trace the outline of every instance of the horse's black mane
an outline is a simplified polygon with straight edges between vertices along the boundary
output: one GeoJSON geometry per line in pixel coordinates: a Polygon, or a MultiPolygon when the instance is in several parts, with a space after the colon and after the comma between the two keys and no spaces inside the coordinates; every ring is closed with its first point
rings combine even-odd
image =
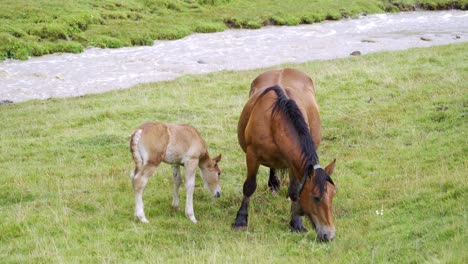
{"type": "MultiPolygon", "coordinates": [[[[284,93],[281,87],[276,85],[266,89],[262,94],[262,96],[271,91],[273,91],[277,94],[278,98],[272,110],[272,115],[279,112],[283,113],[286,117],[286,119],[290,121],[297,134],[302,153],[304,170],[304,174],[303,177],[307,177],[313,174],[313,166],[319,164],[319,159],[316,150],[316,146],[311,137],[309,127],[306,123],[301,111],[294,100],[288,98],[284,93]]],[[[321,168],[316,169],[316,183],[320,192],[320,196],[322,196],[325,190],[326,182],[328,181],[333,184],[334,184],[329,175],[321,168]]]]}

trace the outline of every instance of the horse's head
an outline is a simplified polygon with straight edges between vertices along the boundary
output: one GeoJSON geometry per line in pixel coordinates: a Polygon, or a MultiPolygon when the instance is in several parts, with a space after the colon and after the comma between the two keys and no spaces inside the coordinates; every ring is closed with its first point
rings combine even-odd
{"type": "Polygon", "coordinates": [[[216,157],[217,158],[211,159],[207,159],[201,166],[202,177],[204,181],[205,185],[208,189],[213,195],[214,197],[219,198],[221,194],[221,188],[219,184],[219,179],[221,174],[221,170],[218,166],[219,161],[220,162],[222,156],[221,154],[216,157]]]}
{"type": "Polygon", "coordinates": [[[312,223],[317,233],[319,239],[323,241],[329,241],[333,239],[335,235],[335,230],[332,206],[332,201],[336,191],[336,187],[330,177],[335,167],[335,160],[324,169],[315,169],[311,172],[310,179],[312,180],[307,180],[302,191],[299,196],[300,214],[308,217],[312,223]]]}

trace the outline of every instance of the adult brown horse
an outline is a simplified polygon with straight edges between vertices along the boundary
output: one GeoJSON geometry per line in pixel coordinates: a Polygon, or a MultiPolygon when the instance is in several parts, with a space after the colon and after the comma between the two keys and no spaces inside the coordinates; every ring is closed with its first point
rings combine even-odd
{"type": "Polygon", "coordinates": [[[260,164],[271,168],[269,185],[274,189],[278,187],[274,174],[274,169],[288,169],[290,181],[288,194],[292,202],[291,208],[292,216],[289,225],[293,231],[307,232],[303,225],[301,216],[305,215],[311,220],[320,240],[329,241],[335,237],[335,230],[332,209],[332,200],[336,191],[334,183],[330,177],[335,167],[335,160],[324,169],[319,164],[319,159],[317,153],[317,148],[320,144],[321,128],[318,105],[315,98],[315,90],[311,78],[303,72],[294,69],[270,70],[258,76],[251,84],[250,97],[242,111],[238,125],[238,142],[246,154],[247,176],[243,186],[244,197],[233,226],[236,230],[246,228],[248,223],[248,211],[249,199],[256,189],[256,176],[260,164]]]}

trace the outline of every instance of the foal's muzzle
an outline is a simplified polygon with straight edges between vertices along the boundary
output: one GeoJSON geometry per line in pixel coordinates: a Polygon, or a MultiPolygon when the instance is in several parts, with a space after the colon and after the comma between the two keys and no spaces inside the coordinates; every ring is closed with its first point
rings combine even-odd
{"type": "Polygon", "coordinates": [[[217,191],[214,195],[215,198],[219,198],[221,196],[221,192],[219,191],[217,191]]]}

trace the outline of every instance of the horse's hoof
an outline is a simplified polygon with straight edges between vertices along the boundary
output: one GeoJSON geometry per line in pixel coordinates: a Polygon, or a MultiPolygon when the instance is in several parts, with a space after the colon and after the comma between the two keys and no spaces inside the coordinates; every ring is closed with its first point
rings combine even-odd
{"type": "Polygon", "coordinates": [[[234,231],[245,231],[247,228],[246,224],[245,226],[243,225],[236,225],[235,223],[231,225],[233,226],[232,227],[234,231]]]}
{"type": "Polygon", "coordinates": [[[308,231],[305,227],[301,227],[295,228],[291,227],[291,231],[293,232],[302,233],[307,233],[308,231]]]}
{"type": "Polygon", "coordinates": [[[277,191],[274,189],[272,189],[271,192],[273,196],[276,196],[277,195],[277,191]]]}
{"type": "Polygon", "coordinates": [[[305,233],[309,231],[302,225],[292,225],[290,222],[289,227],[290,225],[290,230],[293,232],[301,233],[305,233]]]}

